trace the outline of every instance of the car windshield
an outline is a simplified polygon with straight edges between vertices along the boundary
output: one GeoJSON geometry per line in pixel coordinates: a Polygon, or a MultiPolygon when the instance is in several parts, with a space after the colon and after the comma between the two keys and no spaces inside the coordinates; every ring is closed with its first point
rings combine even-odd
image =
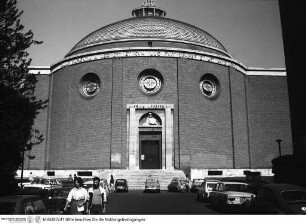
{"type": "Polygon", "coordinates": [[[116,181],[116,185],[121,185],[119,186],[125,185],[125,183],[126,181],[122,179],[123,180],[119,179],[117,180],[116,181]]]}
{"type": "Polygon", "coordinates": [[[150,179],[145,181],[149,184],[154,184],[158,182],[159,181],[152,179],[150,179]]]}
{"type": "Polygon", "coordinates": [[[216,188],[217,183],[207,183],[207,190],[212,190],[216,188]]]}
{"type": "Polygon", "coordinates": [[[284,201],[289,202],[303,201],[306,202],[306,192],[304,191],[298,191],[293,190],[289,191],[286,191],[282,192],[282,196],[284,200],[284,201]]]}
{"type": "Polygon", "coordinates": [[[171,184],[177,184],[178,182],[178,180],[173,180],[172,179],[171,184]]]}
{"type": "Polygon", "coordinates": [[[247,185],[241,184],[225,184],[224,187],[224,191],[230,191],[243,192],[247,192],[248,190],[247,185]]]}
{"type": "Polygon", "coordinates": [[[201,179],[194,179],[193,182],[193,184],[200,184],[204,181],[201,179]]]}
{"type": "Polygon", "coordinates": [[[1,215],[6,214],[14,214],[16,206],[16,202],[0,202],[0,213],[1,215]]]}
{"type": "Polygon", "coordinates": [[[35,179],[30,183],[33,184],[47,184],[45,185],[49,184],[49,180],[45,179],[35,179]]]}

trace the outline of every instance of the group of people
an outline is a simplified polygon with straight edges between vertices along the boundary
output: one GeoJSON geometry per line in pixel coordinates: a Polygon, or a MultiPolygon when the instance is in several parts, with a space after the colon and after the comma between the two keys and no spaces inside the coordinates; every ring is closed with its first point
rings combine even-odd
{"type": "MultiPolygon", "coordinates": [[[[93,187],[89,188],[88,191],[83,187],[83,181],[81,177],[75,177],[73,181],[74,183],[74,188],[69,192],[66,203],[64,209],[65,213],[70,205],[70,214],[82,214],[80,215],[89,214],[102,214],[105,212],[106,202],[107,202],[106,193],[105,189],[100,185],[100,178],[96,177],[93,178],[93,187]]],[[[110,177],[113,179],[113,176],[110,177]]]]}

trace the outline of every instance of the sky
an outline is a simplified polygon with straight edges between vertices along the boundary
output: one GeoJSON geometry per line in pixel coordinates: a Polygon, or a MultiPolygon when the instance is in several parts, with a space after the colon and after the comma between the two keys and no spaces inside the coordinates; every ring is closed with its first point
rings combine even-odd
{"type": "MultiPolygon", "coordinates": [[[[285,68],[284,52],[279,9],[277,0],[154,0],[154,3],[167,11],[166,17],[188,23],[204,30],[220,41],[234,59],[249,67],[272,68],[285,68]]],[[[25,27],[25,31],[33,30],[35,40],[43,41],[42,45],[32,45],[28,50],[32,59],[32,66],[48,66],[61,60],[70,51],[72,47],[88,34],[102,27],[115,22],[132,17],[131,11],[142,4],[145,0],[18,0],[17,7],[24,12],[21,18],[21,22],[25,27]]]]}

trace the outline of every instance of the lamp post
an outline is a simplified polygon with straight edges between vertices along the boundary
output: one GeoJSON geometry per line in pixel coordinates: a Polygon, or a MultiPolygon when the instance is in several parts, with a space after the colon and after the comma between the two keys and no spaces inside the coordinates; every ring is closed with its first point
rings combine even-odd
{"type": "Polygon", "coordinates": [[[282,140],[280,139],[276,139],[278,140],[274,140],[278,143],[279,151],[279,155],[281,158],[281,144],[282,140]]]}

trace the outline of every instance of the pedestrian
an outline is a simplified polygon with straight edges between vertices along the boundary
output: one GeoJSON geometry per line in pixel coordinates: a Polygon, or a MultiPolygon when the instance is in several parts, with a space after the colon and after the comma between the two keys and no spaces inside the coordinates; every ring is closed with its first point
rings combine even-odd
{"type": "Polygon", "coordinates": [[[29,177],[30,178],[28,178],[31,183],[34,179],[33,174],[32,176],[32,172],[30,172],[29,177]]]}
{"type": "Polygon", "coordinates": [[[115,181],[113,175],[111,175],[110,182],[110,186],[111,192],[114,192],[114,183],[115,181]]]}
{"type": "Polygon", "coordinates": [[[105,212],[106,198],[106,192],[104,188],[100,185],[100,178],[96,177],[94,177],[93,180],[93,187],[89,188],[88,192],[89,194],[89,211],[91,215],[98,214],[102,214],[105,212]]]}
{"type": "Polygon", "coordinates": [[[79,177],[76,177],[75,181],[74,179],[74,185],[75,187],[69,192],[64,210],[66,213],[68,205],[70,204],[71,212],[69,213],[74,214],[81,214],[79,215],[87,214],[88,212],[88,198],[89,198],[87,190],[84,188],[83,187],[83,182],[82,178],[79,177]]]}
{"type": "Polygon", "coordinates": [[[74,181],[74,177],[73,179],[72,174],[69,174],[68,180],[68,184],[69,186],[73,186],[74,181]]]}
{"type": "Polygon", "coordinates": [[[77,177],[77,175],[75,173],[73,179],[74,181],[77,177]]]}

